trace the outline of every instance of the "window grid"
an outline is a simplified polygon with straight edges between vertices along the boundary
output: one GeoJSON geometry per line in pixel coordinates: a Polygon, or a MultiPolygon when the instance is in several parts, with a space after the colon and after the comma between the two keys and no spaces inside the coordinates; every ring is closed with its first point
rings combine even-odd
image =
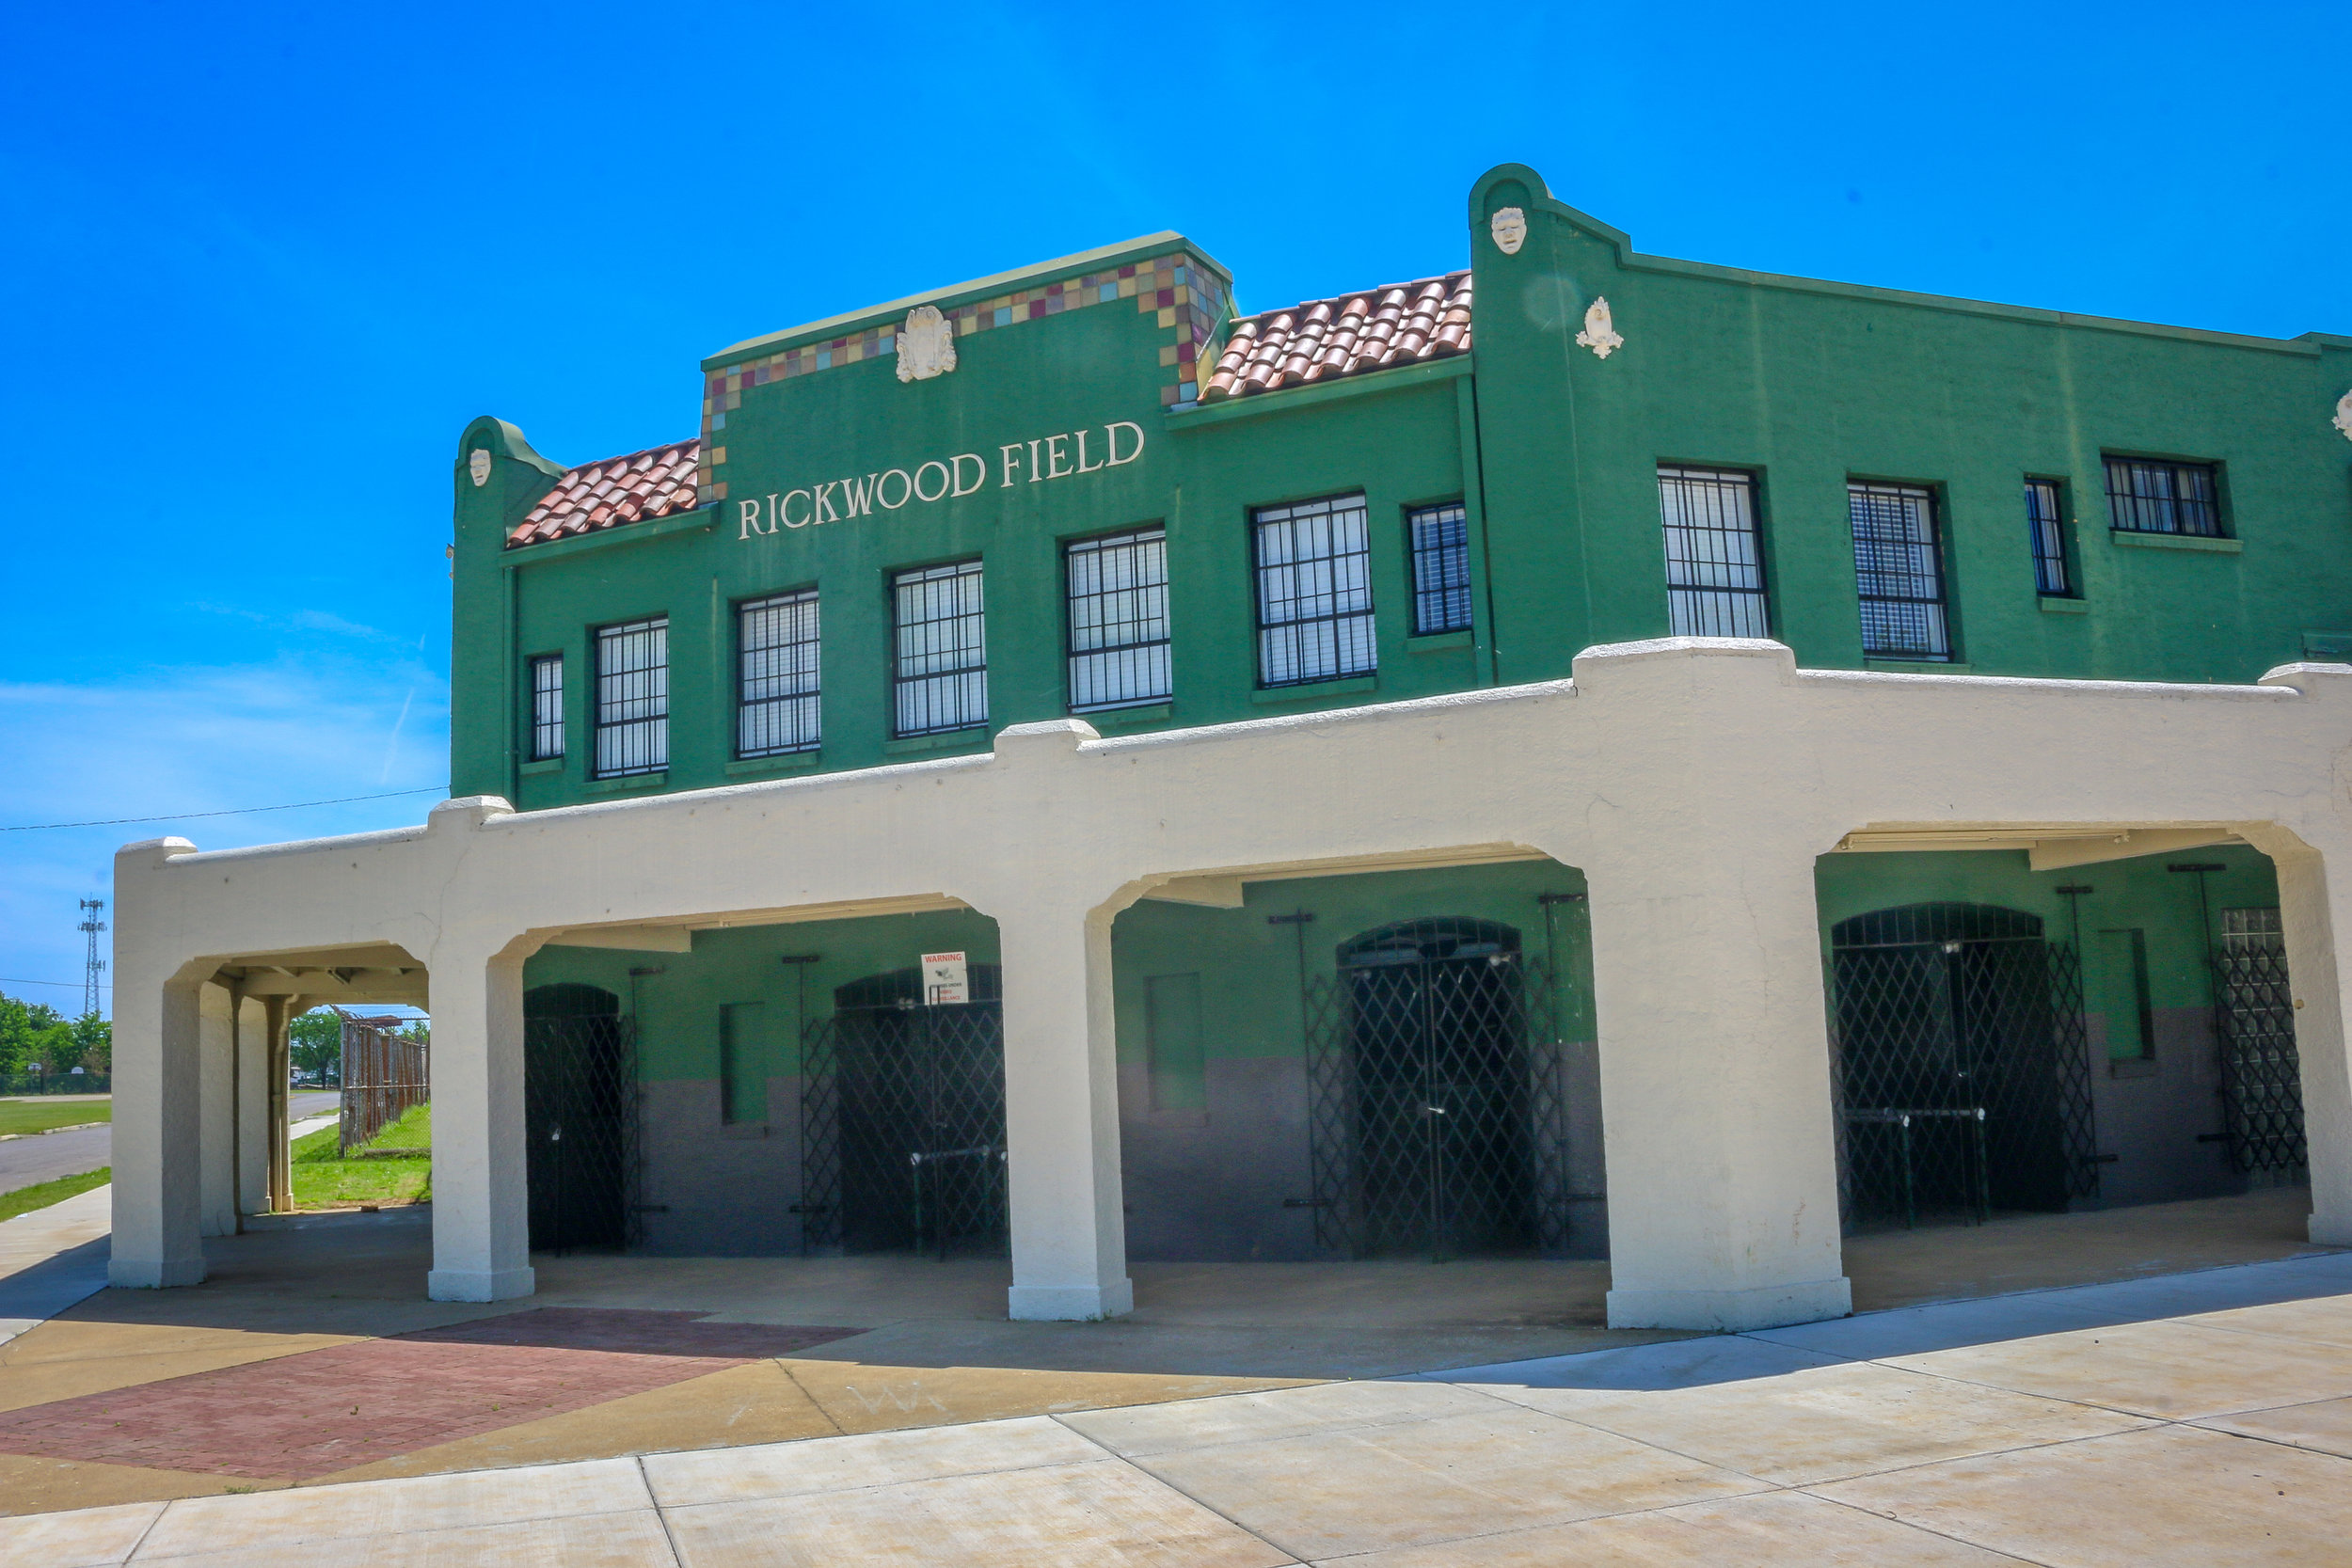
{"type": "Polygon", "coordinates": [[[1171,694],[1165,531],[1156,528],[1070,544],[1065,550],[1069,640],[1069,703],[1073,713],[1166,701],[1171,694]]]}
{"type": "Polygon", "coordinates": [[[1412,578],[1412,634],[1428,635],[1466,629],[1472,626],[1471,601],[1465,507],[1459,502],[1414,510],[1407,516],[1412,578]]]}
{"type": "Polygon", "coordinates": [[[891,578],[894,614],[894,732],[901,737],[984,725],[988,717],[981,562],[970,562],[897,573],[891,578]]]}
{"type": "Polygon", "coordinates": [[[530,660],[532,686],[532,734],[529,761],[560,760],[564,755],[565,744],[562,654],[535,656],[530,660]]]}
{"type": "Polygon", "coordinates": [[[818,597],[814,588],[747,602],[738,608],[739,690],[738,755],[746,758],[816,750],[821,742],[820,633],[818,597]]]}
{"type": "Polygon", "coordinates": [[[1925,488],[1854,483],[1849,488],[1864,653],[1869,657],[1946,661],[1950,656],[1944,580],[1933,499],[1925,488]]]}
{"type": "Polygon", "coordinates": [[[2024,494],[2038,594],[2046,596],[2070,596],[2072,592],[2065,547],[2060,486],[2054,481],[2028,480],[2025,483],[2024,494]]]}
{"type": "Polygon", "coordinates": [[[1659,470],[1660,499],[1664,541],[1671,635],[1768,638],[1770,629],[1752,475],[1741,471],[1661,467],[1659,470]]]}
{"type": "Polygon", "coordinates": [[[661,771],[666,768],[669,700],[666,616],[601,628],[596,633],[596,761],[597,777],[613,777],[661,771]]]}
{"type": "Polygon", "coordinates": [[[2105,466],[2112,528],[2116,531],[2219,537],[2222,533],[2217,497],[2216,467],[2206,465],[2108,457],[2105,466]]]}
{"type": "Polygon", "coordinates": [[[1376,664],[1365,499],[1359,493],[1253,512],[1261,685],[1277,687],[1372,673],[1376,664]]]}

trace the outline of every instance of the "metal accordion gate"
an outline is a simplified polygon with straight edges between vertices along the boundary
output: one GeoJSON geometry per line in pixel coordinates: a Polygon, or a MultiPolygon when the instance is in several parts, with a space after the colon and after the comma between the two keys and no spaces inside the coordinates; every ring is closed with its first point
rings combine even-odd
{"type": "Polygon", "coordinates": [[[634,1020],[617,1015],[617,999],[596,988],[565,985],[539,988],[527,996],[524,1023],[525,1108],[529,1227],[532,1249],[562,1252],[574,1247],[628,1247],[639,1241],[639,1091],[634,1020]]]}
{"type": "Polygon", "coordinates": [[[804,1032],[803,1053],[803,1251],[916,1251],[1003,1254],[1009,1241],[1001,975],[997,965],[970,965],[973,1001],[937,1006],[922,1003],[918,970],[870,977],[836,990],[834,1016],[811,1022],[804,1032]]]}
{"type": "Polygon", "coordinates": [[[2222,928],[2213,956],[2216,1025],[2219,1044],[2226,1141],[2234,1168],[2259,1184],[2306,1180],[2308,1158],[2292,997],[2280,911],[2275,907],[2222,910],[2222,928]]]}
{"type": "Polygon", "coordinates": [[[2071,945],[2046,941],[2039,916],[1990,906],[1931,902],[1880,911],[1841,921],[1833,929],[1828,973],[1840,1196],[1847,1227],[1960,1220],[1981,1224],[1996,1210],[2060,1211],[2098,1196],[2099,1176],[2079,957],[2071,945]]]}
{"type": "Polygon", "coordinates": [[[1565,1092],[1551,979],[1543,963],[1520,952],[1518,931],[1496,923],[1465,919],[1432,919],[1388,925],[1343,946],[1336,974],[1306,976],[1302,985],[1307,1051],[1311,1198],[1317,1245],[1354,1259],[1424,1253],[1434,1260],[1472,1253],[1565,1252],[1569,1239],[1565,1092]]]}

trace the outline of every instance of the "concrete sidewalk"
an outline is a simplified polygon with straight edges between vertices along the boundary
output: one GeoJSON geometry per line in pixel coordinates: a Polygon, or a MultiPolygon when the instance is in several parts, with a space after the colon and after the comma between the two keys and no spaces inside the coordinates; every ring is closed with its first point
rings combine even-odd
{"type": "Polygon", "coordinates": [[[1349,1382],[954,1426],[111,1507],[0,1520],[0,1560],[48,1564],[506,1564],[702,1568],[874,1561],[970,1565],[1338,1563],[1395,1568],[1605,1562],[1664,1564],[2307,1564],[2345,1560],[2352,1539],[2352,1256],[2331,1256],[1886,1312],[1787,1330],[1692,1339],[1391,1381],[1349,1382]]]}

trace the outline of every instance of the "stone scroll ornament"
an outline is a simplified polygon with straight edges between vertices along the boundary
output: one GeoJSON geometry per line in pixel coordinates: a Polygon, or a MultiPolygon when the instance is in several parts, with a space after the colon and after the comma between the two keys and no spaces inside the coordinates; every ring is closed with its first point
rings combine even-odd
{"type": "Polygon", "coordinates": [[[1523,209],[1513,206],[1497,209],[1490,217],[1490,235],[1498,248],[1505,255],[1516,255],[1523,245],[1528,231],[1523,209]]]}
{"type": "Polygon", "coordinates": [[[2347,390],[2337,403],[2332,424],[2348,440],[2352,440],[2352,390],[2347,390]]]}
{"type": "Polygon", "coordinates": [[[1597,295],[1584,313],[1583,326],[1575,339],[1579,345],[1591,349],[1597,356],[1604,360],[1625,342],[1624,338],[1614,329],[1610,306],[1605,297],[1597,295]]]}
{"type": "Polygon", "coordinates": [[[931,378],[954,370],[958,364],[952,325],[935,306],[924,305],[911,309],[897,341],[897,378],[903,383],[931,378]]]}

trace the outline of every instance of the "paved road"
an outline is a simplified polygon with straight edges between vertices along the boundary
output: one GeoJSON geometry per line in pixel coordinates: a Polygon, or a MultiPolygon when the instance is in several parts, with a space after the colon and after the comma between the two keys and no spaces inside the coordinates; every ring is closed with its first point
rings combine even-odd
{"type": "MultiPolygon", "coordinates": [[[[18,1137],[0,1143],[0,1192],[13,1191],[21,1187],[97,1169],[110,1164],[110,1128],[100,1126],[83,1130],[18,1137]]],[[[298,1092],[293,1096],[292,1112],[296,1119],[333,1111],[340,1096],[331,1092],[298,1092]]]]}

